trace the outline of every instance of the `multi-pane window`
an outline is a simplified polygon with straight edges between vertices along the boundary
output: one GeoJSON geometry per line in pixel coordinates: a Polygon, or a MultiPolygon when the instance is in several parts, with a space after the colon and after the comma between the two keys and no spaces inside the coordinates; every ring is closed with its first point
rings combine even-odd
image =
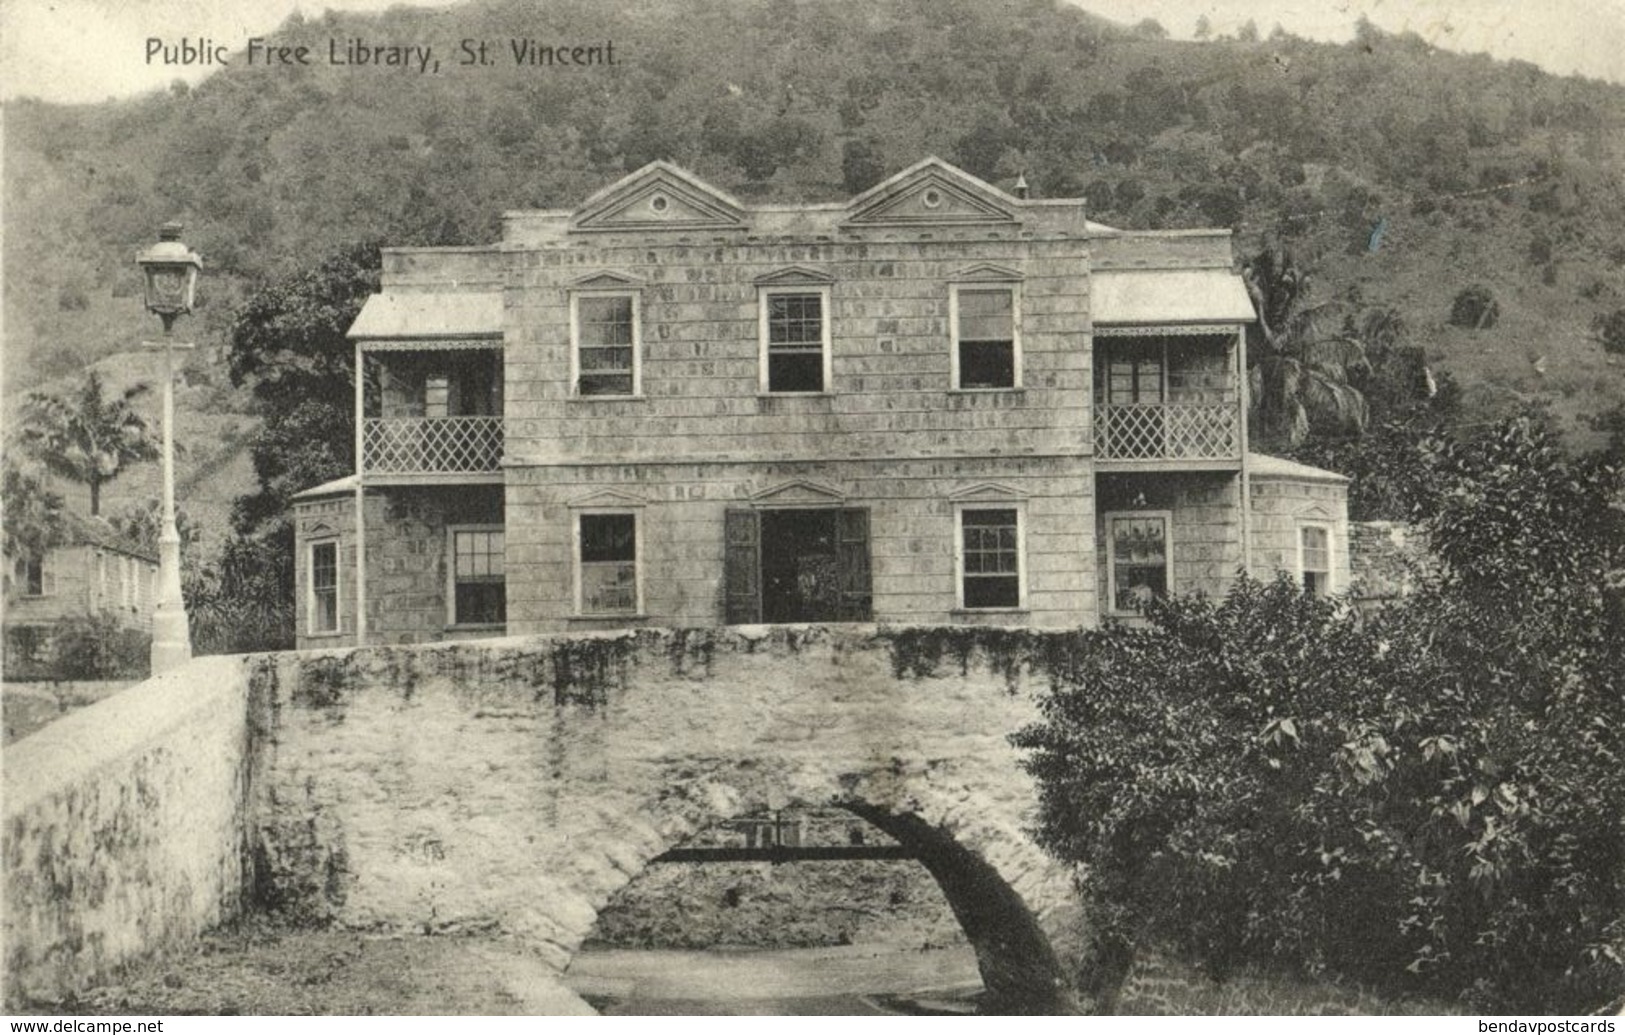
{"type": "Polygon", "coordinates": [[[456,625],[486,625],[505,623],[505,549],[504,532],[498,529],[452,529],[452,623],[456,625]]]}
{"type": "Polygon", "coordinates": [[[579,514],[578,570],[580,614],[636,613],[638,609],[637,562],[637,521],[635,513],[579,514]]]}
{"type": "Polygon", "coordinates": [[[339,631],[338,570],[338,546],[336,541],[311,543],[309,568],[310,594],[308,624],[311,633],[330,633],[339,631]]]}
{"type": "Polygon", "coordinates": [[[1153,599],[1166,597],[1169,590],[1169,517],[1165,514],[1139,514],[1107,514],[1111,609],[1118,612],[1137,612],[1153,599]]]}
{"type": "Polygon", "coordinates": [[[1109,361],[1107,402],[1112,405],[1139,404],[1161,404],[1164,399],[1163,363],[1160,351],[1151,354],[1133,355],[1116,354],[1109,361]]]}
{"type": "Polygon", "coordinates": [[[989,288],[955,288],[955,355],[956,387],[963,389],[992,389],[1017,387],[1019,383],[1018,355],[1015,322],[1015,288],[1006,286],[989,288]]]}
{"type": "Polygon", "coordinates": [[[1315,596],[1323,596],[1330,593],[1331,571],[1330,531],[1323,525],[1306,525],[1299,528],[1299,553],[1302,582],[1305,592],[1315,596]]]}
{"type": "Polygon", "coordinates": [[[638,392],[638,316],[636,296],[632,294],[582,294],[574,297],[575,332],[576,394],[580,396],[632,396],[638,392]]]}
{"type": "Polygon", "coordinates": [[[989,608],[1015,608],[1021,606],[1021,560],[1018,510],[1012,507],[965,509],[961,511],[962,604],[966,609],[989,608]]]}
{"type": "Polygon", "coordinates": [[[826,293],[820,290],[766,292],[762,297],[762,331],[764,350],[763,388],[772,393],[820,392],[826,390],[828,331],[826,308],[826,293]]]}

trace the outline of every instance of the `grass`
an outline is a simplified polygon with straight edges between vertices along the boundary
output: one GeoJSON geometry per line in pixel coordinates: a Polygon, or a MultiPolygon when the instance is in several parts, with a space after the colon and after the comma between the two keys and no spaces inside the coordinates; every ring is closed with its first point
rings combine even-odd
{"type": "Polygon", "coordinates": [[[1125,982],[1116,1013],[1121,1015],[1208,1016],[1363,1016],[1460,1014],[1462,1009],[1446,1001],[1386,998],[1368,990],[1277,974],[1243,973],[1218,983],[1187,964],[1161,954],[1149,953],[1136,962],[1125,982]]]}

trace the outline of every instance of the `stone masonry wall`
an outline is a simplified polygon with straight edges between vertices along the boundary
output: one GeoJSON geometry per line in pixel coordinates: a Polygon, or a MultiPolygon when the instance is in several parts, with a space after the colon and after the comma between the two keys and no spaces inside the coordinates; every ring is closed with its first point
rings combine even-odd
{"type": "Polygon", "coordinates": [[[1036,633],[993,630],[876,631],[851,626],[652,630],[568,639],[522,639],[266,656],[255,661],[256,712],[277,717],[254,784],[260,901],[285,916],[367,929],[413,932],[504,931],[519,937],[561,970],[592,927],[598,910],[654,857],[706,827],[764,806],[845,804],[900,838],[915,838],[982,957],[987,985],[1052,1008],[1070,999],[1086,933],[1068,874],[1027,837],[1037,799],[1007,734],[1036,717],[1035,693],[1046,679],[1023,664],[1036,633]],[[974,644],[991,633],[992,652],[974,644]]]}
{"type": "Polygon", "coordinates": [[[244,838],[250,743],[247,678],[240,658],[204,658],[67,716],[7,748],[4,767],[5,997],[9,1005],[27,998],[53,1000],[111,975],[121,964],[183,943],[239,911],[250,871],[244,838]]]}
{"type": "Polygon", "coordinates": [[[1268,581],[1281,572],[1298,576],[1299,527],[1306,522],[1324,523],[1331,527],[1332,573],[1332,592],[1346,593],[1350,586],[1350,542],[1342,530],[1347,527],[1347,484],[1340,481],[1274,477],[1255,477],[1251,481],[1252,506],[1251,523],[1253,578],[1268,581]]]}
{"type": "MultiPolygon", "coordinates": [[[[570,501],[609,489],[644,504],[639,547],[647,621],[660,626],[711,626],[723,622],[724,512],[728,506],[750,506],[752,495],[801,478],[841,492],[844,506],[868,508],[874,620],[907,624],[1008,623],[1057,628],[1093,622],[1095,599],[1085,588],[1093,584],[1088,535],[1093,483],[1056,460],[1026,457],[893,462],[819,461],[743,464],[623,465],[521,469],[511,472],[507,496],[509,631],[528,634],[591,626],[573,618],[573,546],[570,501]],[[956,612],[955,495],[989,483],[1009,488],[1023,510],[1028,609],[1023,613],[956,612]]],[[[979,500],[987,506],[1003,506],[1004,496],[979,500]]]]}

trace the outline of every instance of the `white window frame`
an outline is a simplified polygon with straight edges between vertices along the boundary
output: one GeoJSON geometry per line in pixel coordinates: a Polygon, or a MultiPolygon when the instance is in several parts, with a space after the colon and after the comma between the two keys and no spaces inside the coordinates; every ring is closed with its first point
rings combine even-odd
{"type": "Polygon", "coordinates": [[[813,396],[831,394],[833,390],[832,369],[832,311],[830,286],[825,284],[765,286],[758,288],[759,386],[759,394],[776,396],[813,396]],[[775,391],[770,388],[769,367],[769,302],[774,296],[816,295],[820,298],[821,330],[822,388],[815,391],[775,391]]]}
{"type": "Polygon", "coordinates": [[[571,291],[569,316],[570,332],[570,394],[572,398],[588,400],[604,400],[638,398],[642,397],[641,366],[642,345],[641,334],[641,292],[627,289],[585,289],[571,291]],[[581,325],[579,303],[583,298],[625,298],[631,301],[631,321],[632,389],[630,394],[583,394],[580,390],[581,367],[580,352],[582,345],[580,338],[581,325]]]}
{"type": "Polygon", "coordinates": [[[333,636],[342,634],[343,621],[342,580],[341,576],[342,550],[339,539],[333,536],[306,542],[306,634],[312,636],[333,636]],[[329,629],[317,628],[318,607],[317,603],[315,569],[316,549],[330,545],[333,549],[334,591],[334,626],[329,629]]]}
{"type": "Polygon", "coordinates": [[[506,551],[505,524],[482,523],[450,525],[446,527],[446,566],[445,601],[447,627],[457,629],[484,629],[503,628],[506,622],[463,622],[458,620],[456,609],[457,564],[456,537],[457,533],[504,533],[504,567],[503,586],[505,595],[507,586],[506,571],[506,551]]]}
{"type": "Polygon", "coordinates": [[[1127,510],[1103,512],[1102,531],[1106,547],[1107,594],[1106,613],[1117,616],[1137,617],[1141,612],[1134,610],[1122,610],[1117,608],[1115,549],[1115,539],[1112,529],[1113,519],[1130,519],[1159,518],[1163,520],[1165,530],[1164,545],[1165,593],[1171,597],[1176,591],[1174,553],[1173,514],[1172,510],[1127,510]]]}
{"type": "Polygon", "coordinates": [[[642,507],[583,507],[571,509],[572,564],[572,599],[574,616],[582,618],[630,618],[645,616],[645,572],[646,544],[644,539],[642,507]],[[598,516],[629,516],[633,518],[634,541],[633,573],[634,577],[634,609],[629,611],[588,611],[584,610],[581,518],[598,516]]]}
{"type": "Polygon", "coordinates": [[[54,595],[52,591],[54,587],[49,583],[45,556],[35,558],[28,556],[19,557],[17,564],[20,587],[19,596],[28,599],[39,599],[54,595]],[[38,566],[40,574],[39,593],[30,592],[29,569],[34,565],[38,566]]]}
{"type": "Polygon", "coordinates": [[[1326,535],[1326,550],[1325,587],[1323,596],[1330,596],[1336,592],[1335,535],[1331,522],[1315,520],[1301,520],[1296,523],[1296,580],[1300,589],[1307,589],[1306,578],[1304,532],[1308,529],[1318,529],[1326,535]]]}
{"type": "Polygon", "coordinates": [[[953,508],[955,562],[955,610],[978,614],[1014,613],[1029,610],[1029,591],[1026,555],[1026,509],[1024,500],[989,498],[956,502],[953,508]],[[1018,592],[1018,601],[1015,606],[973,607],[967,605],[965,599],[965,580],[966,576],[965,555],[964,513],[987,510],[1012,510],[1016,517],[1016,545],[1018,592]]]}
{"type": "Polygon", "coordinates": [[[1006,392],[1020,390],[1023,386],[1023,358],[1021,328],[1022,301],[1020,281],[971,281],[951,284],[949,313],[950,335],[951,388],[955,391],[972,392],[1006,392]],[[1011,385],[1004,387],[963,387],[961,383],[960,356],[960,295],[961,291],[984,292],[1007,289],[1011,296],[1011,319],[1013,376],[1011,385]]]}

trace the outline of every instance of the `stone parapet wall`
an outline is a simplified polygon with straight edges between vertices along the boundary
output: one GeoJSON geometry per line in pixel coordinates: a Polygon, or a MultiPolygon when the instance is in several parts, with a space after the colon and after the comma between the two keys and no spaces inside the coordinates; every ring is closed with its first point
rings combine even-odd
{"type": "Polygon", "coordinates": [[[6,748],[4,774],[5,1000],[58,999],[106,977],[123,963],[182,944],[239,911],[248,888],[250,868],[245,837],[249,752],[248,681],[240,658],[205,658],[64,717],[38,733],[6,748]]]}

